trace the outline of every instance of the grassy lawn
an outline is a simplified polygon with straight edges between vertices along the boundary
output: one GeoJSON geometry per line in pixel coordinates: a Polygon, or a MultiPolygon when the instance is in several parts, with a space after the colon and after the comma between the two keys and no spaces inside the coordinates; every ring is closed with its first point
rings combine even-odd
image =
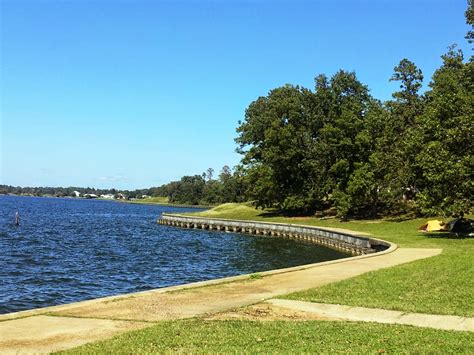
{"type": "Polygon", "coordinates": [[[129,201],[125,201],[129,203],[134,203],[148,205],[169,205],[168,199],[169,198],[164,196],[160,196],[158,197],[150,197],[137,200],[129,201]]]}
{"type": "Polygon", "coordinates": [[[148,198],[135,200],[133,201],[128,201],[132,203],[143,204],[169,204],[168,197],[150,197],[148,198]]]}
{"type": "Polygon", "coordinates": [[[131,201],[124,201],[124,202],[136,204],[154,204],[170,206],[183,207],[187,207],[206,208],[210,206],[194,205],[184,205],[180,204],[172,203],[169,202],[168,197],[148,197],[150,198],[139,199],[131,201]]]}
{"type": "Polygon", "coordinates": [[[474,317],[474,311],[472,299],[474,293],[472,264],[473,266],[472,246],[470,253],[463,250],[458,253],[447,252],[439,256],[370,273],[319,288],[288,295],[286,298],[307,301],[362,306],[425,313],[457,315],[474,317]]]}
{"type": "Polygon", "coordinates": [[[335,219],[323,220],[316,218],[299,218],[273,217],[247,205],[225,204],[211,210],[197,213],[195,215],[219,218],[246,219],[306,224],[327,227],[341,228],[370,233],[383,239],[397,243],[400,247],[417,248],[443,248],[443,253],[439,256],[369,273],[333,284],[287,296],[287,298],[310,301],[381,308],[405,311],[466,316],[474,317],[474,303],[472,298],[474,294],[474,238],[459,239],[416,231],[418,227],[428,219],[417,219],[404,221],[386,220],[358,221],[341,222],[335,219]]]}
{"type": "Polygon", "coordinates": [[[474,353],[474,334],[469,332],[440,331],[424,328],[366,323],[315,321],[300,322],[284,321],[263,322],[247,321],[221,321],[181,320],[162,322],[143,330],[130,332],[109,340],[93,343],[65,352],[66,353],[118,353],[123,354],[176,352],[181,353],[246,353],[305,352],[332,353],[336,352],[367,353],[403,353],[474,353]]]}

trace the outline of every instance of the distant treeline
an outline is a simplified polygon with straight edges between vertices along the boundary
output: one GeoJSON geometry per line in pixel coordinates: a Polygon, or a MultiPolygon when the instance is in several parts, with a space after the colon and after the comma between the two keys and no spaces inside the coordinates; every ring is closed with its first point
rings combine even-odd
{"type": "Polygon", "coordinates": [[[94,194],[98,196],[105,195],[123,196],[126,199],[140,199],[148,197],[167,197],[170,203],[192,205],[213,205],[226,202],[241,202],[245,200],[245,191],[244,191],[242,174],[237,170],[233,172],[230,167],[224,166],[215,180],[214,175],[214,170],[210,168],[200,175],[188,176],[182,177],[179,181],[175,181],[156,187],[132,190],[103,189],[76,187],[25,187],[4,185],[0,185],[0,194],[6,194],[40,196],[76,197],[76,190],[82,196],[94,194]]]}
{"type": "MultiPolygon", "coordinates": [[[[138,190],[132,192],[124,190],[110,189],[99,189],[87,187],[86,188],[80,187],[25,187],[5,185],[0,185],[0,194],[30,195],[33,196],[48,196],[65,197],[69,196],[71,197],[75,197],[74,191],[78,191],[81,195],[88,194],[94,194],[99,196],[103,194],[111,194],[115,195],[119,193],[123,193],[127,196],[129,196],[131,192],[134,196],[142,190],[138,190]]],[[[149,189],[144,189],[147,191],[149,189]]]]}
{"type": "Polygon", "coordinates": [[[174,181],[156,188],[152,188],[150,192],[152,196],[167,196],[170,203],[199,205],[211,205],[229,202],[241,202],[246,201],[247,196],[245,184],[245,178],[242,172],[237,167],[233,172],[229,166],[224,166],[217,176],[217,179],[214,178],[214,169],[210,168],[204,173],[200,175],[186,176],[182,177],[179,181],[174,181]]]}

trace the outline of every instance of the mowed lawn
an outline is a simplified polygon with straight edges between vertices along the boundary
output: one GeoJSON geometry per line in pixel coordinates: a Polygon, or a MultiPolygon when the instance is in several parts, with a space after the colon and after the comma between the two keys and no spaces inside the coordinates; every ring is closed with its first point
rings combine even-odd
{"type": "Polygon", "coordinates": [[[129,201],[123,201],[127,203],[138,204],[159,205],[160,205],[176,207],[187,207],[204,208],[208,208],[211,206],[197,205],[186,205],[175,203],[170,203],[168,197],[162,197],[158,196],[160,197],[150,197],[141,199],[137,199],[129,201]]]}
{"type": "Polygon", "coordinates": [[[206,321],[198,319],[190,320],[164,321],[146,329],[127,333],[109,340],[93,343],[64,352],[70,354],[89,354],[93,353],[122,354],[166,353],[282,353],[354,353],[358,354],[377,353],[437,353],[441,354],[454,353],[474,353],[474,333],[433,330],[425,328],[367,323],[312,321],[301,322],[285,321],[260,322],[256,321],[206,321]]]}
{"type": "Polygon", "coordinates": [[[169,204],[169,200],[168,197],[149,197],[147,198],[134,200],[132,201],[126,201],[128,202],[140,204],[162,204],[167,205],[169,204]]]}
{"type": "Polygon", "coordinates": [[[474,238],[452,238],[445,234],[429,234],[417,231],[418,227],[428,220],[426,218],[401,221],[388,219],[341,222],[337,219],[321,220],[317,218],[297,217],[293,218],[272,216],[245,204],[225,204],[210,210],[197,213],[195,215],[218,218],[261,220],[347,229],[369,233],[375,236],[395,243],[401,248],[440,248],[444,251],[438,256],[390,268],[368,273],[363,275],[319,288],[288,295],[287,298],[309,301],[381,308],[413,312],[456,315],[474,317],[474,238]]]}

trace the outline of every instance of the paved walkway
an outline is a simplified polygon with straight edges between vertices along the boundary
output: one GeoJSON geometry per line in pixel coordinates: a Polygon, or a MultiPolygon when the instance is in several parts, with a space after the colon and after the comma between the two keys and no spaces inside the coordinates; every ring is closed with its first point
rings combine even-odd
{"type": "Polygon", "coordinates": [[[474,318],[444,315],[438,315],[415,313],[410,313],[380,309],[339,305],[308,302],[282,299],[273,299],[265,301],[265,303],[286,309],[314,314],[322,318],[340,320],[370,322],[407,325],[445,330],[468,331],[474,332],[474,318]]]}
{"type": "Polygon", "coordinates": [[[43,352],[65,349],[100,339],[104,339],[123,332],[152,325],[155,321],[186,318],[223,311],[233,308],[252,304],[289,293],[316,287],[360,275],[364,273],[441,254],[441,249],[393,249],[385,252],[343,260],[334,261],[287,269],[283,271],[260,273],[265,277],[252,279],[247,276],[243,276],[198,283],[191,285],[165,288],[122,296],[112,297],[41,309],[4,315],[0,316],[0,353],[43,352]]]}

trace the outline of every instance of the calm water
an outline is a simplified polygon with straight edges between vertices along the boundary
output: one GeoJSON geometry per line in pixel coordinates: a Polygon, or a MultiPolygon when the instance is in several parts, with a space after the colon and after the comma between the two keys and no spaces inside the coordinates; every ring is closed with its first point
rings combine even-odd
{"type": "Polygon", "coordinates": [[[292,266],[340,258],[348,255],[329,249],[286,240],[242,235],[222,232],[182,229],[158,225],[156,220],[162,212],[184,212],[190,209],[169,207],[127,204],[110,201],[4,196],[0,196],[0,314],[117,294],[126,293],[185,283],[292,266]],[[14,216],[17,209],[22,217],[20,227],[14,225],[14,216]]]}

